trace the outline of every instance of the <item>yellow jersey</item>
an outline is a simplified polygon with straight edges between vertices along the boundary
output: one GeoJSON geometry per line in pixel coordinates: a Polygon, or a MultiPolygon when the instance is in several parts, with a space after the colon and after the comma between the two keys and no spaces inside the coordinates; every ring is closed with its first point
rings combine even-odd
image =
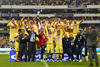
{"type": "Polygon", "coordinates": [[[48,38],[47,43],[48,46],[48,43],[52,43],[53,44],[54,39],[54,35],[52,34],[47,34],[47,40],[48,38]]]}
{"type": "Polygon", "coordinates": [[[28,34],[28,32],[27,32],[25,27],[26,27],[25,23],[23,22],[22,21],[21,29],[24,29],[25,30],[25,34],[29,35],[28,34]]]}
{"type": "Polygon", "coordinates": [[[17,32],[18,32],[18,25],[15,21],[15,27],[14,24],[11,22],[10,22],[7,24],[11,26],[10,29],[10,33],[9,34],[11,35],[17,32]]]}
{"type": "Polygon", "coordinates": [[[73,33],[76,34],[77,34],[77,33],[79,30],[79,26],[81,22],[79,21],[77,21],[76,24],[73,24],[73,33]]]}
{"type": "Polygon", "coordinates": [[[14,40],[14,34],[18,32],[18,26],[16,22],[15,21],[15,25],[11,22],[9,22],[8,25],[10,25],[10,30],[9,35],[10,33],[10,39],[11,41],[14,40]]]}

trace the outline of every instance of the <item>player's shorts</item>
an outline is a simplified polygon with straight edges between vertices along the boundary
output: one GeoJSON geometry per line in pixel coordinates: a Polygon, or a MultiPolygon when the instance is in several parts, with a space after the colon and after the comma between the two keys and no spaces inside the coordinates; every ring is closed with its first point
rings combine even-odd
{"type": "Polygon", "coordinates": [[[11,34],[10,37],[10,41],[14,41],[14,35],[16,34],[11,34]]]}
{"type": "Polygon", "coordinates": [[[48,52],[53,53],[54,53],[53,44],[54,43],[49,43],[48,45],[47,43],[46,49],[46,53],[50,53],[48,52]]]}
{"type": "Polygon", "coordinates": [[[36,41],[39,41],[39,38],[36,38],[36,41]]]}
{"type": "Polygon", "coordinates": [[[18,51],[19,51],[19,42],[15,42],[15,50],[18,51]]]}
{"type": "Polygon", "coordinates": [[[77,34],[73,34],[73,37],[76,38],[77,34]]]}
{"type": "Polygon", "coordinates": [[[55,53],[63,53],[63,49],[62,46],[56,46],[55,53]]]}

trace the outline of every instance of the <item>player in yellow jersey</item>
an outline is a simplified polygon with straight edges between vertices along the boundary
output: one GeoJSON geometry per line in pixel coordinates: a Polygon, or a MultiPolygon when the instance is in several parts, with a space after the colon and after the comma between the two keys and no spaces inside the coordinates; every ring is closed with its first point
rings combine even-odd
{"type": "Polygon", "coordinates": [[[10,33],[9,31],[10,37],[10,44],[12,50],[14,47],[14,34],[18,32],[18,26],[15,20],[15,18],[13,18],[7,25],[7,27],[11,28],[10,29],[10,33]]]}
{"type": "Polygon", "coordinates": [[[63,24],[67,24],[67,19],[64,19],[63,22],[63,24]]]}
{"type": "Polygon", "coordinates": [[[61,33],[61,30],[58,30],[55,38],[56,42],[56,45],[55,50],[56,56],[57,58],[55,59],[59,60],[59,54],[60,56],[60,60],[62,60],[63,48],[62,41],[63,33],[61,33]]]}
{"type": "Polygon", "coordinates": [[[52,26],[53,28],[53,22],[50,18],[47,25],[47,29],[51,28],[52,26]]]}
{"type": "Polygon", "coordinates": [[[41,23],[41,27],[45,27],[44,28],[46,27],[46,20],[44,18],[41,23]]]}
{"type": "Polygon", "coordinates": [[[19,28],[18,33],[15,33],[14,40],[15,40],[15,44],[16,56],[15,61],[19,61],[18,58],[19,49],[19,45],[20,41],[19,41],[18,37],[21,33],[21,28],[20,30],[19,28]]]}
{"type": "Polygon", "coordinates": [[[76,36],[78,31],[79,31],[79,27],[82,22],[83,22],[83,17],[81,21],[74,19],[73,24],[73,36],[75,37],[76,36]]]}
{"type": "Polygon", "coordinates": [[[55,26],[57,30],[60,30],[63,25],[63,23],[59,17],[56,23],[55,21],[55,26]]]}
{"type": "MultiPolygon", "coordinates": [[[[50,18],[47,25],[47,30],[51,29],[52,32],[56,31],[55,30],[53,25],[54,23],[50,18]]],[[[54,34],[54,33],[53,32],[53,34],[54,34]]]]}
{"type": "Polygon", "coordinates": [[[47,38],[47,46],[46,47],[47,51],[46,49],[47,59],[50,60],[52,59],[49,57],[50,54],[53,59],[54,51],[54,46],[53,42],[54,40],[54,36],[52,30],[53,29],[49,29],[48,31],[47,38]]]}
{"type": "Polygon", "coordinates": [[[47,24],[45,19],[43,19],[41,23],[40,23],[42,28],[44,28],[45,32],[44,30],[44,34],[46,34],[47,28],[47,24]]]}
{"type": "Polygon", "coordinates": [[[63,25],[64,29],[68,36],[68,38],[70,34],[69,31],[69,26],[67,18],[66,20],[65,18],[63,22],[64,24],[63,25]]]}
{"type": "Polygon", "coordinates": [[[72,34],[73,34],[73,25],[72,20],[69,20],[68,22],[67,31],[69,35],[72,34]]]}
{"type": "Polygon", "coordinates": [[[38,34],[39,29],[38,26],[35,21],[30,20],[30,24],[32,25],[29,26],[34,27],[34,31],[38,34]]]}
{"type": "Polygon", "coordinates": [[[27,34],[28,36],[28,34],[25,27],[29,25],[27,24],[29,24],[27,19],[23,19],[25,20],[21,22],[21,29],[24,29],[25,30],[25,34],[27,34]]]}

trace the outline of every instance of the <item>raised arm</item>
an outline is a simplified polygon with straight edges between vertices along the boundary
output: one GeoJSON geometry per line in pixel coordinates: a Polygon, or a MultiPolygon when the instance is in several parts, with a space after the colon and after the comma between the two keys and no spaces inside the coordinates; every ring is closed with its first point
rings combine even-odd
{"type": "Polygon", "coordinates": [[[29,27],[27,25],[26,30],[29,34],[30,32],[30,30],[28,30],[29,27]]]}

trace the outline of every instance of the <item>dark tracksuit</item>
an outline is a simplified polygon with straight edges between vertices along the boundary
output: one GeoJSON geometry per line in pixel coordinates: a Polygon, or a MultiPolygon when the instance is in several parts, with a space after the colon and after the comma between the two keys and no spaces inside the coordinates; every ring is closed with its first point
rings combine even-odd
{"type": "Polygon", "coordinates": [[[64,54],[67,53],[70,60],[72,57],[72,53],[71,46],[69,38],[64,38],[62,39],[63,41],[63,57],[64,59],[64,54]]]}
{"type": "Polygon", "coordinates": [[[74,43],[74,39],[69,38],[69,45],[71,46],[70,49],[71,47],[71,52],[70,52],[72,55],[72,60],[74,60],[73,54],[74,56],[75,52],[75,45],[71,45],[74,43]]]}
{"type": "Polygon", "coordinates": [[[86,41],[86,37],[81,34],[79,35],[77,35],[74,42],[75,44],[75,54],[77,55],[77,59],[79,59],[79,55],[82,54],[82,50],[84,46],[84,42],[86,41]]]}
{"type": "Polygon", "coordinates": [[[85,43],[84,41],[85,52],[85,56],[87,56],[87,51],[88,53],[87,49],[87,37],[85,33],[85,31],[83,34],[86,38],[85,43]]]}
{"type": "Polygon", "coordinates": [[[35,41],[36,43],[36,37],[37,37],[39,36],[35,33],[37,32],[33,32],[29,31],[26,27],[26,31],[29,33],[28,40],[28,61],[30,61],[32,57],[32,61],[34,61],[36,50],[36,46],[35,41]]]}
{"type": "Polygon", "coordinates": [[[24,39],[24,36],[28,36],[25,34],[20,34],[19,37],[20,42],[19,47],[19,58],[21,62],[22,60],[22,56],[24,51],[25,57],[25,61],[27,61],[27,39],[28,38],[24,39]]]}

